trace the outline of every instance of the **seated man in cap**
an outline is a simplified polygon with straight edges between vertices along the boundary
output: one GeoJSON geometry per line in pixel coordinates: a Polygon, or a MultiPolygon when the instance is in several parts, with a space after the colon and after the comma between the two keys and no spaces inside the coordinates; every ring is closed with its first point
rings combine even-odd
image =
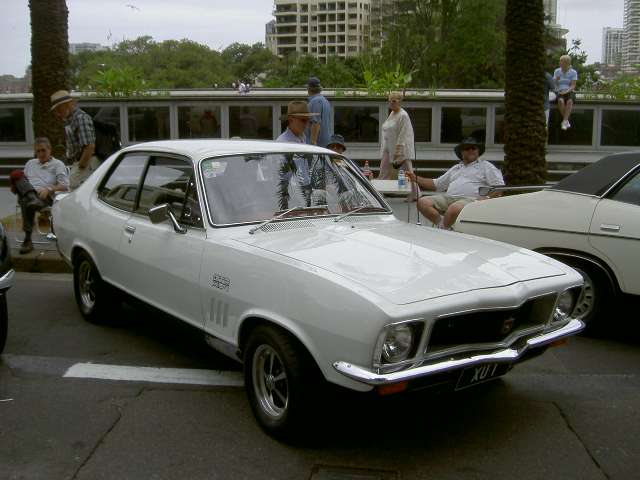
{"type": "Polygon", "coordinates": [[[336,153],[343,154],[347,149],[344,142],[344,137],[339,134],[335,134],[330,137],[329,142],[326,147],[327,148],[336,152],[336,153]]]}
{"type": "Polygon", "coordinates": [[[71,164],[70,181],[70,190],[77,188],[100,164],[99,159],[94,155],[95,151],[96,135],[93,121],[90,115],[78,108],[68,91],[60,90],[51,95],[51,110],[58,119],[64,122],[66,141],[66,163],[71,164]]]}
{"type": "Polygon", "coordinates": [[[34,223],[35,213],[50,206],[53,202],[53,196],[56,192],[68,190],[69,180],[64,163],[51,155],[51,144],[47,137],[36,138],[35,145],[36,158],[29,160],[26,164],[23,171],[17,170],[10,173],[11,191],[18,195],[18,202],[21,208],[23,228],[25,236],[20,253],[25,254],[30,252],[34,249],[31,237],[34,223]]]}
{"type": "Polygon", "coordinates": [[[405,172],[410,181],[427,190],[442,192],[442,194],[422,197],[418,200],[418,210],[435,225],[441,228],[449,229],[454,224],[457,217],[465,205],[476,200],[500,196],[499,192],[492,193],[487,197],[480,197],[479,192],[479,187],[503,186],[504,182],[501,172],[492,164],[479,158],[484,152],[484,146],[472,137],[468,137],[455,147],[454,152],[461,162],[451,168],[441,176],[435,179],[420,177],[409,171],[405,172]]]}

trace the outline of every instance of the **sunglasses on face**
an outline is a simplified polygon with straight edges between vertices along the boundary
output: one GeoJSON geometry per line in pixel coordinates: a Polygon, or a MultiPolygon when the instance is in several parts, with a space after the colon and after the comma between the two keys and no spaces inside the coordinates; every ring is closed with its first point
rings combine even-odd
{"type": "Polygon", "coordinates": [[[478,147],[474,146],[466,146],[461,150],[465,151],[470,150],[478,150],[478,147]]]}

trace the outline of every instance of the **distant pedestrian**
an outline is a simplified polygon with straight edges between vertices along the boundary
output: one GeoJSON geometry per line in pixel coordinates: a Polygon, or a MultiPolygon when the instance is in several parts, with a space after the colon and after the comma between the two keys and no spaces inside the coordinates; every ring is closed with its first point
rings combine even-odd
{"type": "Polygon", "coordinates": [[[322,90],[320,80],[316,77],[310,77],[307,84],[309,97],[308,100],[308,110],[316,115],[311,117],[309,126],[307,130],[307,143],[322,147],[326,147],[333,132],[332,114],[331,105],[324,95],[321,94],[322,90]]]}
{"type": "Polygon", "coordinates": [[[51,95],[51,110],[59,120],[64,122],[66,142],[66,160],[71,166],[69,181],[69,186],[72,191],[80,186],[101,163],[95,155],[96,134],[93,121],[90,115],[80,109],[70,95],[68,91],[60,90],[51,95]]]}
{"type": "Polygon", "coordinates": [[[553,77],[547,72],[545,72],[544,95],[544,107],[546,123],[547,128],[548,128],[550,113],[550,95],[553,91],[554,95],[555,100],[555,94],[556,86],[553,77]]]}
{"type": "Polygon", "coordinates": [[[562,119],[561,127],[564,131],[571,127],[569,120],[575,100],[575,92],[578,76],[577,72],[571,66],[571,57],[568,55],[561,55],[559,62],[560,66],[554,72],[554,79],[556,84],[557,94],[557,103],[562,119]]]}
{"type": "MultiPolygon", "coordinates": [[[[408,114],[401,106],[403,95],[399,92],[393,92],[388,96],[388,101],[390,112],[382,127],[382,139],[381,158],[379,179],[392,179],[393,175],[392,167],[395,169],[403,168],[405,172],[413,172],[412,165],[412,161],[415,155],[414,137],[414,133],[410,118],[408,114]]],[[[416,201],[417,186],[412,184],[412,193],[407,200],[412,201],[416,201]]]]}

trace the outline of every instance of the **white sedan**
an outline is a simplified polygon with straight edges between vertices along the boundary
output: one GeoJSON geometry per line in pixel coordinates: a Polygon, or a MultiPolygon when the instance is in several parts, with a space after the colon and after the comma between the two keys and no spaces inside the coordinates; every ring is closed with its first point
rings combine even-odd
{"type": "Polygon", "coordinates": [[[610,155],[584,168],[548,189],[533,193],[512,196],[466,205],[453,228],[458,231],[495,239],[531,249],[555,258],[578,270],[585,279],[585,288],[573,315],[582,319],[592,331],[604,326],[599,321],[605,317],[609,301],[617,294],[640,295],[640,173],[640,152],[610,155]]]}
{"type": "Polygon", "coordinates": [[[117,305],[113,293],[125,292],[204,331],[211,346],[243,362],[246,389],[257,421],[270,434],[282,437],[299,434],[306,427],[325,381],[360,392],[391,393],[438,384],[462,389],[505,374],[514,364],[543,352],[550,345],[581,330],[584,324],[569,315],[582,288],[582,278],[576,271],[548,257],[497,242],[415,226],[396,219],[389,207],[350,161],[328,150],[305,145],[268,142],[203,140],[155,142],[128,147],[107,159],[79,189],[54,203],[52,215],[60,253],[73,268],[75,294],[80,311],[89,321],[108,321],[117,305]]]}

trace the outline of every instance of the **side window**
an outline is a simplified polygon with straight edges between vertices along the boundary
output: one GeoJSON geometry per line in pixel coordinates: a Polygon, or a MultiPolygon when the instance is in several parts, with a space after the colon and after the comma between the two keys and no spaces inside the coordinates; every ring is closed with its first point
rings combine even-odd
{"type": "Polygon", "coordinates": [[[640,172],[638,172],[610,197],[613,200],[636,205],[640,206],[640,172]]]}
{"type": "Polygon", "coordinates": [[[149,166],[143,183],[139,202],[136,212],[147,215],[150,208],[167,203],[181,223],[194,226],[202,226],[202,222],[194,176],[194,170],[191,162],[183,159],[166,157],[152,157],[149,162],[149,166]]]}
{"type": "Polygon", "coordinates": [[[111,172],[108,178],[99,189],[98,195],[101,200],[117,208],[132,212],[135,201],[139,183],[143,173],[148,156],[139,154],[131,154],[124,157],[111,172]]]}

